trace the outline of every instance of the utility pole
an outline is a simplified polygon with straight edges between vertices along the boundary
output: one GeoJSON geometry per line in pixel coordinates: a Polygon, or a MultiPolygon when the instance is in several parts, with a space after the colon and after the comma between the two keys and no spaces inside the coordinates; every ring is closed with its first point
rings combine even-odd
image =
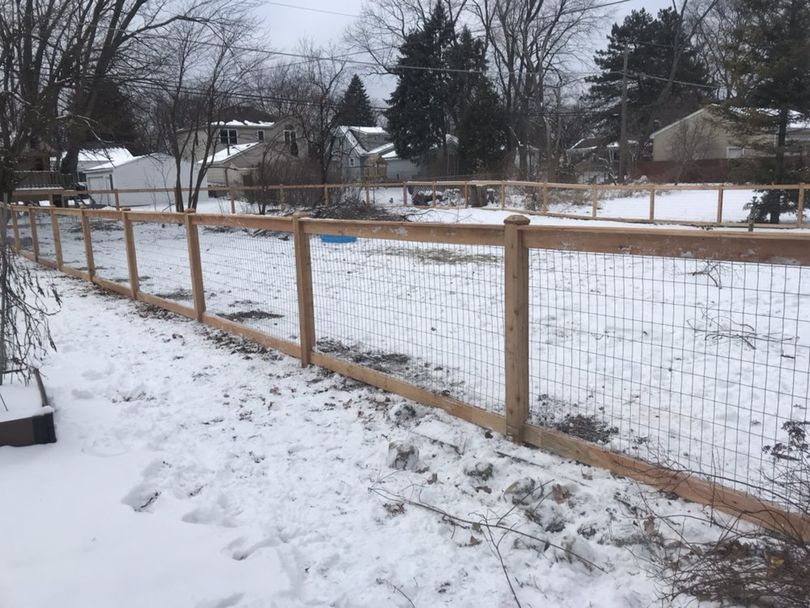
{"type": "Polygon", "coordinates": [[[627,78],[629,51],[629,46],[626,44],[624,48],[623,58],[622,81],[621,118],[619,149],[619,180],[624,184],[627,171],[627,89],[627,78]]]}

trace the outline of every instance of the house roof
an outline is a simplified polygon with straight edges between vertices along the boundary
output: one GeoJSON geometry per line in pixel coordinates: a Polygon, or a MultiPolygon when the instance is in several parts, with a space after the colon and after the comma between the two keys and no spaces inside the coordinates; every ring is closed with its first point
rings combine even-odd
{"type": "MultiPolygon", "coordinates": [[[[810,130],[810,116],[805,116],[798,112],[791,111],[789,115],[788,127],[789,131],[793,131],[810,130]]],[[[649,138],[653,139],[658,135],[670,129],[695,116],[717,107],[716,105],[708,105],[652,133],[649,138]]],[[[737,110],[741,112],[746,111],[755,111],[761,114],[776,114],[778,110],[767,108],[737,108],[730,110],[733,112],[737,110]]]]}
{"type": "Polygon", "coordinates": [[[217,122],[211,123],[211,126],[228,127],[247,127],[260,129],[263,128],[269,128],[276,124],[275,122],[271,122],[263,121],[259,122],[255,121],[231,120],[232,121],[217,122]]]}
{"type": "Polygon", "coordinates": [[[155,159],[162,157],[165,159],[171,158],[169,155],[160,153],[153,153],[144,155],[131,157],[127,159],[121,158],[85,170],[85,173],[92,173],[106,171],[128,164],[146,159],[155,159]]]}
{"type": "Polygon", "coordinates": [[[118,163],[132,159],[134,157],[129,150],[123,147],[109,147],[105,148],[83,149],[78,152],[78,162],[83,163],[95,162],[104,163],[118,163]]]}
{"type": "Polygon", "coordinates": [[[360,156],[365,156],[371,153],[378,153],[380,148],[391,143],[391,138],[387,131],[380,127],[367,127],[343,125],[338,127],[338,132],[347,140],[352,151],[356,152],[360,156]]]}
{"type": "MultiPolygon", "coordinates": [[[[209,165],[224,163],[229,161],[236,157],[261,144],[261,142],[253,142],[245,144],[238,144],[232,145],[215,153],[207,158],[206,161],[209,165]]],[[[199,165],[203,161],[198,161],[199,165]]]]}

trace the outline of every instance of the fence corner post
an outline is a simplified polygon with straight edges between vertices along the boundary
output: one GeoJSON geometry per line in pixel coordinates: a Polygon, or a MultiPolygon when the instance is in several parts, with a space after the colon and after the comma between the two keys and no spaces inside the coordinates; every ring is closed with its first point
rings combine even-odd
{"type": "Polygon", "coordinates": [[[203,277],[200,252],[199,237],[198,227],[193,220],[195,213],[195,209],[187,209],[184,219],[187,241],[192,290],[192,296],[196,320],[202,322],[206,308],[203,277]]]}
{"type": "Polygon", "coordinates": [[[299,324],[300,358],[302,367],[310,366],[312,354],[315,344],[315,329],[310,242],[310,236],[304,232],[304,227],[301,220],[305,218],[306,214],[302,212],[295,212],[293,216],[293,230],[296,268],[299,324]]]}
{"type": "Polygon", "coordinates": [[[506,432],[508,438],[517,443],[523,443],[525,426],[529,416],[529,317],[528,313],[529,299],[529,253],[524,244],[520,228],[531,223],[528,217],[521,215],[511,215],[504,220],[504,267],[505,277],[504,302],[505,324],[504,328],[506,432]]]}
{"type": "Polygon", "coordinates": [[[81,209],[80,214],[84,244],[84,245],[88,278],[92,283],[95,276],[95,268],[90,224],[85,209],[81,209]]]}
{"type": "Polygon", "coordinates": [[[121,212],[123,222],[129,277],[131,296],[133,300],[137,300],[139,291],[139,277],[137,263],[136,247],[132,222],[129,216],[129,208],[124,208],[121,212]]]}

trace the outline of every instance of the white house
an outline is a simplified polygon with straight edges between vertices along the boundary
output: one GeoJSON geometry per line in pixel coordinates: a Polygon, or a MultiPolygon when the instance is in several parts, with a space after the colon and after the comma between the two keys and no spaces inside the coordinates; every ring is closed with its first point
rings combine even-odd
{"type": "Polygon", "coordinates": [[[380,127],[340,126],[337,131],[337,141],[335,147],[341,178],[348,181],[357,180],[394,178],[395,179],[408,179],[419,173],[419,167],[411,161],[401,159],[397,156],[389,133],[380,127]]]}
{"type": "MultiPolygon", "coordinates": [[[[120,205],[129,207],[149,206],[162,210],[175,204],[173,190],[176,184],[176,163],[173,157],[166,154],[156,153],[105,163],[86,170],[87,186],[92,199],[97,203],[104,205],[115,205],[115,194],[93,194],[92,190],[133,189],[170,189],[167,192],[122,193],[119,195],[120,205]]],[[[197,170],[189,161],[182,161],[180,166],[182,183],[186,188],[190,182],[189,176],[194,172],[195,180],[197,170]]],[[[200,191],[201,198],[207,197],[207,179],[204,177],[200,191]]]]}
{"type": "Polygon", "coordinates": [[[77,172],[79,175],[79,181],[83,182],[86,181],[84,175],[87,170],[109,163],[120,163],[135,158],[128,149],[121,147],[109,147],[107,148],[83,149],[79,151],[77,162],[77,172]]]}

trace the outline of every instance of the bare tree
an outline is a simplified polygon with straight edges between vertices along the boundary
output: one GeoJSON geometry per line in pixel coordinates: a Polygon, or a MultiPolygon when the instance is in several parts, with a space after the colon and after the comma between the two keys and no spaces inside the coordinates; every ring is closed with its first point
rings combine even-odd
{"type": "Polygon", "coordinates": [[[676,164],[676,173],[674,177],[675,183],[680,182],[683,177],[696,167],[699,160],[707,158],[716,139],[718,130],[715,121],[708,120],[683,121],[675,128],[670,147],[670,153],[676,164]]]}
{"type": "Polygon", "coordinates": [[[605,15],[595,0],[471,0],[473,12],[484,31],[501,95],[510,124],[509,150],[513,155],[517,152],[520,177],[525,179],[531,174],[530,149],[539,147],[546,139],[543,133],[545,126],[535,119],[542,117],[547,103],[546,97],[547,79],[566,71],[566,62],[577,55],[576,45],[605,15]]]}

